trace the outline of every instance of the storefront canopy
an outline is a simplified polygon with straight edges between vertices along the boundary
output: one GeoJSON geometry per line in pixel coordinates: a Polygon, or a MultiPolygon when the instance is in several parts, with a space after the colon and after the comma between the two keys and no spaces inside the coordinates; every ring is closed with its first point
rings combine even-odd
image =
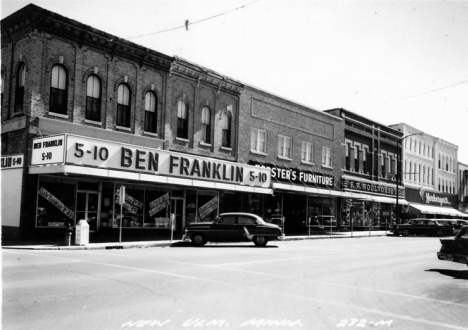
{"type": "Polygon", "coordinates": [[[466,217],[467,215],[453,208],[443,207],[434,206],[418,204],[410,203],[410,207],[418,211],[418,213],[427,214],[447,215],[450,216],[466,217]]]}
{"type": "MultiPolygon", "coordinates": [[[[396,198],[386,197],[381,196],[367,195],[367,200],[384,203],[392,204],[396,204],[397,202],[396,198]]],[[[398,200],[398,204],[401,205],[406,205],[410,204],[404,199],[400,198],[398,200]]]]}

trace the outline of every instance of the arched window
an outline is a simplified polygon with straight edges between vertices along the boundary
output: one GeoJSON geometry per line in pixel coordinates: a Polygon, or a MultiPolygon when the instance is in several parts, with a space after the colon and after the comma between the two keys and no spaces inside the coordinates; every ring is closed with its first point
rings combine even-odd
{"type": "Polygon", "coordinates": [[[65,115],[67,114],[67,106],[68,98],[67,100],[68,92],[67,90],[68,86],[68,76],[66,71],[64,67],[60,65],[55,65],[52,69],[51,83],[50,100],[49,111],[52,112],[65,115]]]}
{"type": "Polygon", "coordinates": [[[231,117],[229,113],[225,112],[223,113],[222,122],[222,147],[231,148],[231,117]]]}
{"type": "Polygon", "coordinates": [[[211,114],[210,110],[207,106],[203,106],[201,112],[201,134],[202,132],[201,140],[206,143],[209,144],[211,143],[211,114]]]}
{"type": "Polygon", "coordinates": [[[14,111],[17,112],[23,112],[24,97],[25,75],[25,64],[21,63],[18,67],[16,78],[15,100],[15,104],[14,111]]]}
{"type": "Polygon", "coordinates": [[[90,75],[87,80],[87,90],[86,105],[85,118],[88,120],[97,121],[95,122],[101,121],[101,86],[100,79],[95,75],[90,75]]]}
{"type": "Polygon", "coordinates": [[[177,123],[177,137],[185,139],[188,139],[188,111],[186,102],[183,100],[179,100],[178,102],[177,123]]]}
{"type": "Polygon", "coordinates": [[[144,131],[153,133],[157,133],[157,98],[155,93],[151,91],[150,91],[145,94],[145,118],[144,131]]]}
{"type": "Polygon", "coordinates": [[[130,128],[130,116],[131,112],[130,107],[130,90],[127,85],[123,83],[119,85],[118,89],[117,112],[116,125],[118,126],[130,128]]]}

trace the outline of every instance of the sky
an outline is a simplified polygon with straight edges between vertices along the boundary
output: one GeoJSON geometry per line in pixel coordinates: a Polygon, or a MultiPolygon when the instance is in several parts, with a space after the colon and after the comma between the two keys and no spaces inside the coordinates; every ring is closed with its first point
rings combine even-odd
{"type": "Polygon", "coordinates": [[[404,123],[458,146],[458,161],[468,165],[468,1],[403,1],[305,0],[57,0],[1,0],[1,19],[31,3],[111,34],[170,56],[177,56],[244,83],[248,84],[319,111],[335,108],[343,108],[385,125],[404,123]],[[184,26],[188,19],[188,29],[184,26]]]}

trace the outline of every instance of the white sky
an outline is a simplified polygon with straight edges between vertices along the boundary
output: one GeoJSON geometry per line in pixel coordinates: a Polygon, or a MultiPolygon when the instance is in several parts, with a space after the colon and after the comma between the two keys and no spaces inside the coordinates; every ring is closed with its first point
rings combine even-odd
{"type": "Polygon", "coordinates": [[[458,160],[468,165],[468,1],[378,1],[251,0],[1,0],[3,18],[31,3],[122,38],[152,34],[129,40],[170,56],[176,55],[230,77],[318,110],[342,107],[386,125],[403,122],[459,146],[458,160]],[[189,26],[189,30],[182,28],[167,32],[150,34],[156,32],[183,26],[186,20],[193,23],[228,11],[228,13],[189,26]]]}

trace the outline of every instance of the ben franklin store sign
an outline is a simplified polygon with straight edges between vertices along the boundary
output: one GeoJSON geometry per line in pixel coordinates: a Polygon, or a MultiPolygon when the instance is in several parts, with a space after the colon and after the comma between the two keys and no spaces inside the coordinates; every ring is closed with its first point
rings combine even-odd
{"type": "Polygon", "coordinates": [[[129,171],[190,179],[210,181],[264,188],[269,188],[271,180],[270,169],[229,162],[215,159],[199,157],[191,155],[176,153],[168,151],[137,146],[73,135],[65,134],[36,139],[33,142],[31,165],[49,165],[54,164],[77,165],[112,170],[129,171]]]}

